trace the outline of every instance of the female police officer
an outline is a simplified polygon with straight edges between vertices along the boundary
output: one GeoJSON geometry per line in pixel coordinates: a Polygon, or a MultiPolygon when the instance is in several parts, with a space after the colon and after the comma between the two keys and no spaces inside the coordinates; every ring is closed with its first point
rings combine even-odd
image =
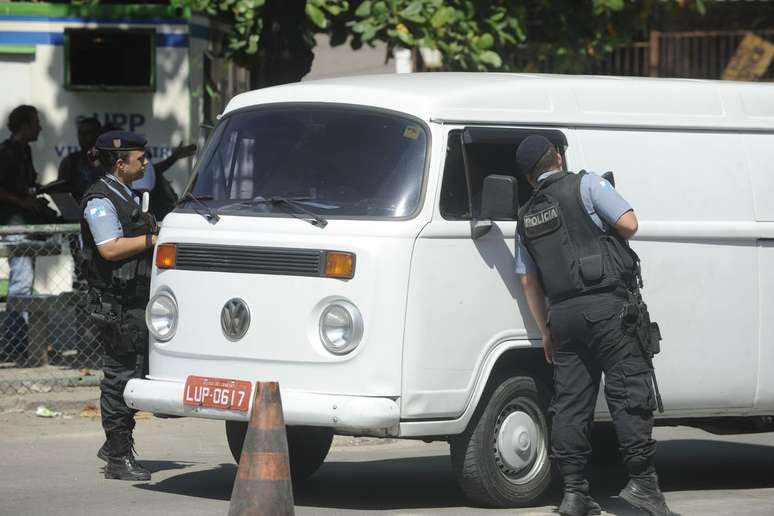
{"type": "Polygon", "coordinates": [[[623,329],[621,317],[636,270],[636,263],[624,244],[637,231],[637,220],[631,207],[605,179],[592,174],[563,172],[561,155],[547,138],[532,134],[519,145],[516,155],[516,166],[535,189],[531,199],[519,210],[516,265],[530,310],[542,332],[545,358],[554,365],[554,397],[552,403],[552,454],[564,479],[564,496],[558,511],[562,516],[581,516],[600,513],[600,507],[591,499],[584,471],[590,448],[588,432],[592,422],[601,373],[606,377],[605,393],[630,481],[620,494],[627,502],[656,516],[674,515],[667,506],[659,487],[653,460],[656,444],[651,435],[655,402],[650,382],[649,368],[636,341],[623,329]],[[547,317],[544,298],[549,300],[547,317]]]}
{"type": "Polygon", "coordinates": [[[99,136],[95,145],[100,163],[111,172],[98,180],[83,196],[81,225],[84,270],[90,288],[91,316],[101,329],[104,352],[103,379],[101,383],[101,400],[102,424],[107,438],[97,455],[107,462],[105,477],[126,480],[150,480],[150,472],[135,461],[133,447],[134,411],[124,403],[123,392],[128,379],[143,373],[148,337],[144,319],[144,310],[149,294],[149,282],[153,248],[156,242],[156,224],[152,216],[142,212],[138,199],[127,185],[143,176],[147,160],[145,153],[146,139],[124,131],[110,131],[99,136]]]}

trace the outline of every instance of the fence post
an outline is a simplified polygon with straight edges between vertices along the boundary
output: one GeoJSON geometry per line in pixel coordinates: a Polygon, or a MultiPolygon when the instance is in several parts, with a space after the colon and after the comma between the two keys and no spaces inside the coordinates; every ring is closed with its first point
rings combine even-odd
{"type": "Polygon", "coordinates": [[[658,77],[660,74],[659,65],[660,67],[660,45],[661,31],[651,31],[649,37],[649,54],[648,69],[650,77],[658,77]]]}

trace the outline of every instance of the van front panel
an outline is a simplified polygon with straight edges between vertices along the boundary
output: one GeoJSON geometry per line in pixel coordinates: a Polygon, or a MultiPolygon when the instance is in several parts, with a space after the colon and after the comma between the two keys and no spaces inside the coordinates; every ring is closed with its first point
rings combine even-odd
{"type": "MultiPolygon", "coordinates": [[[[276,273],[227,272],[215,270],[157,270],[152,281],[152,295],[164,290],[172,292],[178,304],[179,318],[175,335],[167,343],[151,338],[150,378],[180,381],[191,375],[253,380],[278,380],[285,389],[337,394],[399,396],[403,321],[411,251],[417,223],[331,221],[324,230],[300,220],[232,217],[222,217],[215,227],[210,227],[199,215],[174,214],[167,219],[163,234],[165,242],[195,244],[217,255],[218,249],[285,249],[317,251],[330,250],[354,253],[356,258],[354,277],[349,280],[295,274],[293,263],[276,273]],[[333,300],[345,300],[354,305],[362,315],[363,327],[361,344],[349,354],[335,355],[323,348],[320,335],[320,319],[322,310],[333,300]],[[225,337],[221,319],[225,304],[233,299],[242,300],[248,308],[250,321],[246,334],[237,341],[225,337]]],[[[217,263],[217,259],[209,258],[208,263],[217,263]]]]}

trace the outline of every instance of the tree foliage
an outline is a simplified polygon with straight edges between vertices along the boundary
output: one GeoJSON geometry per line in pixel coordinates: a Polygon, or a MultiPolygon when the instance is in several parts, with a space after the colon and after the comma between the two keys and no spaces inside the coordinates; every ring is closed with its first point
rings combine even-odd
{"type": "MultiPolygon", "coordinates": [[[[305,19],[296,20],[295,28],[309,47],[314,46],[314,33],[328,33],[334,46],[348,41],[353,48],[384,41],[390,49],[398,46],[410,48],[426,47],[440,50],[446,68],[453,70],[508,71],[520,66],[536,68],[541,61],[551,60],[553,71],[580,71],[591,61],[641,35],[654,13],[687,8],[703,10],[702,0],[356,0],[297,0],[303,3],[305,19]]],[[[267,13],[267,6],[273,0],[171,0],[174,5],[186,6],[234,24],[228,43],[228,55],[243,64],[255,59],[267,33],[267,25],[276,23],[267,13]]]]}

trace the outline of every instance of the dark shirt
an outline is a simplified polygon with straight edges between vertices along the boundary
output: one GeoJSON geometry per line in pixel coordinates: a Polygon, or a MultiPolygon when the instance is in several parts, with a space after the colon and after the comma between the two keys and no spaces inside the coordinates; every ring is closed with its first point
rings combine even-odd
{"type": "MultiPolygon", "coordinates": [[[[37,174],[33,166],[30,145],[16,142],[9,138],[0,144],[0,190],[19,196],[25,196],[30,194],[30,188],[36,186],[37,174]]],[[[32,214],[22,208],[4,201],[0,206],[0,224],[6,224],[13,218],[13,223],[30,223],[32,214]]]]}
{"type": "Polygon", "coordinates": [[[105,175],[105,171],[98,166],[94,167],[85,152],[81,151],[77,151],[66,156],[60,163],[58,171],[58,180],[67,180],[66,191],[72,194],[77,201],[80,201],[84,193],[101,177],[105,175]]]}

